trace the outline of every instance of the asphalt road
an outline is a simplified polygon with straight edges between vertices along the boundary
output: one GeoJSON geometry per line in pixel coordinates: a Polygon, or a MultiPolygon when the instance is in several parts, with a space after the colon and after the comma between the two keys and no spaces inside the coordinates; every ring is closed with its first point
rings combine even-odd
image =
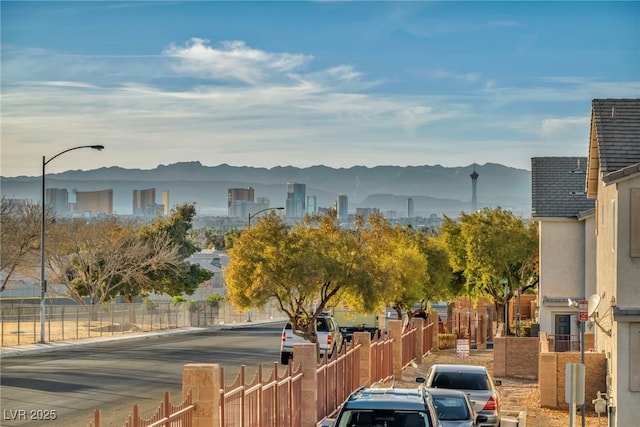
{"type": "Polygon", "coordinates": [[[281,324],[268,324],[240,328],[200,332],[195,334],[162,336],[141,340],[118,341],[83,347],[73,347],[65,350],[1,359],[0,394],[1,403],[0,426],[45,426],[86,427],[93,419],[94,409],[102,409],[102,426],[122,427],[134,404],[138,404],[143,416],[150,418],[167,390],[171,393],[173,403],[181,402],[182,374],[186,363],[220,363],[225,369],[225,381],[228,385],[237,375],[240,365],[247,365],[247,382],[252,378],[258,365],[262,363],[267,375],[279,355],[281,324]]]}

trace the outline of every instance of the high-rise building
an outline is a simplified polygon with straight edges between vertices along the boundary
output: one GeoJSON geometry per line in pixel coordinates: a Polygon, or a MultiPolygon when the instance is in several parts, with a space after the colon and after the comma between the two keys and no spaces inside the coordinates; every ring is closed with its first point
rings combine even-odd
{"type": "Polygon", "coordinates": [[[45,204],[53,210],[54,215],[65,216],[69,213],[69,195],[67,189],[55,188],[47,188],[45,192],[45,198],[46,202],[45,204]]]}
{"type": "Polygon", "coordinates": [[[361,216],[364,220],[368,220],[370,216],[376,214],[380,214],[380,210],[377,208],[356,208],[356,214],[357,216],[361,216]]]}
{"type": "Polygon", "coordinates": [[[475,163],[474,165],[473,171],[470,175],[470,176],[472,180],[472,212],[476,212],[477,210],[477,197],[476,192],[477,180],[479,176],[479,175],[476,171],[475,167],[475,163]]]}
{"type": "Polygon", "coordinates": [[[414,216],[414,202],[412,198],[408,198],[407,202],[408,218],[413,218],[414,216]]]}
{"type": "Polygon", "coordinates": [[[254,190],[251,186],[247,188],[228,188],[228,216],[233,217],[243,217],[247,215],[247,205],[254,205],[254,190]]]}
{"type": "Polygon", "coordinates": [[[154,216],[156,213],[156,197],[155,188],[148,188],[150,189],[137,190],[133,190],[133,216],[154,216]]]}
{"type": "Polygon", "coordinates": [[[168,190],[164,190],[163,192],[162,190],[162,199],[163,211],[163,215],[168,216],[170,213],[169,196],[169,192],[168,190]]]}
{"type": "Polygon", "coordinates": [[[87,217],[91,217],[99,215],[113,215],[113,189],[107,189],[109,190],[91,191],[84,192],[78,191],[76,193],[76,210],[78,214],[87,217]]]}
{"type": "Polygon", "coordinates": [[[347,195],[339,195],[337,199],[336,208],[337,206],[337,216],[339,220],[345,220],[345,222],[348,218],[348,199],[347,195]]]}
{"type": "Polygon", "coordinates": [[[286,212],[286,216],[292,218],[302,218],[305,213],[306,185],[298,183],[288,183],[287,186],[286,212]]]}
{"type": "Polygon", "coordinates": [[[317,201],[316,196],[307,196],[306,199],[306,213],[312,216],[316,215],[317,211],[317,201]]]}

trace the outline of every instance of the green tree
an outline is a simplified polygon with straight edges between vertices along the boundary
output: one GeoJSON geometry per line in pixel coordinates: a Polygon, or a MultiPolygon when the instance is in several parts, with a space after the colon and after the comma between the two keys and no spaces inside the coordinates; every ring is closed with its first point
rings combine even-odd
{"type": "Polygon", "coordinates": [[[150,224],[143,226],[139,233],[143,242],[151,243],[159,239],[167,239],[177,250],[178,262],[174,265],[168,264],[149,270],[148,275],[149,279],[143,287],[136,283],[130,283],[119,291],[126,301],[132,301],[136,296],[150,292],[154,292],[174,296],[183,294],[192,295],[203,282],[208,280],[213,276],[213,272],[207,270],[196,264],[191,264],[184,260],[199,250],[197,246],[190,237],[193,219],[196,214],[195,204],[182,204],[173,208],[171,214],[168,218],[158,217],[150,224]]]}
{"type": "Polygon", "coordinates": [[[421,252],[413,234],[406,232],[399,227],[393,227],[380,215],[374,215],[369,218],[370,228],[362,232],[365,246],[371,249],[374,262],[373,272],[375,276],[376,286],[385,297],[386,303],[396,311],[398,319],[402,318],[404,311],[410,320],[417,311],[413,308],[426,299],[428,279],[427,257],[421,252]]]}
{"type": "MultiPolygon", "coordinates": [[[[465,279],[466,292],[470,298],[484,295],[492,297],[494,302],[499,320],[503,318],[505,307],[518,290],[530,285],[536,281],[537,235],[535,223],[527,225],[522,219],[515,216],[510,212],[500,208],[492,209],[487,208],[472,214],[463,214],[457,224],[448,218],[441,228],[442,235],[451,257],[451,263],[454,271],[461,272],[465,279]]],[[[509,333],[509,324],[505,330],[509,333]]]]}
{"type": "Polygon", "coordinates": [[[455,290],[452,286],[454,278],[453,271],[450,262],[448,253],[441,239],[434,235],[421,232],[415,232],[413,236],[421,253],[427,258],[427,281],[425,284],[425,301],[447,301],[453,299],[456,295],[455,290]]]}
{"type": "Polygon", "coordinates": [[[324,216],[316,222],[308,218],[292,227],[287,226],[277,214],[271,212],[261,218],[255,226],[245,231],[238,237],[229,253],[230,259],[226,274],[228,297],[232,303],[242,308],[261,306],[273,299],[296,327],[293,332],[309,341],[317,344],[317,336],[315,328],[317,317],[325,310],[342,301],[356,301],[359,308],[371,311],[382,299],[374,283],[369,252],[363,250],[357,234],[340,228],[333,213],[324,216]]]}
{"type": "Polygon", "coordinates": [[[224,234],[224,247],[225,249],[229,249],[233,248],[236,239],[242,234],[242,230],[238,229],[234,229],[224,234]]]}

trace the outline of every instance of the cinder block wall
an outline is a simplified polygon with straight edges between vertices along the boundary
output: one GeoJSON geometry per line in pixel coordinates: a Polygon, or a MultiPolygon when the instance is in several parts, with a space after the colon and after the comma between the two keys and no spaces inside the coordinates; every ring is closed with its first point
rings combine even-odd
{"type": "Polygon", "coordinates": [[[537,337],[496,337],[494,340],[494,376],[499,377],[503,376],[507,377],[529,379],[538,379],[539,351],[539,341],[537,337]]]}
{"type": "MultiPolygon", "coordinates": [[[[592,408],[591,400],[597,398],[597,391],[606,392],[606,357],[604,353],[585,353],[585,403],[588,408],[592,408]]],[[[580,363],[581,359],[581,352],[565,352],[563,353],[548,353],[556,355],[557,359],[556,373],[557,381],[557,409],[568,409],[569,405],[565,401],[565,376],[567,363],[580,363]]]]}
{"type": "Polygon", "coordinates": [[[539,356],[539,376],[538,381],[540,393],[540,407],[557,408],[558,403],[558,386],[557,353],[541,352],[539,356]]]}

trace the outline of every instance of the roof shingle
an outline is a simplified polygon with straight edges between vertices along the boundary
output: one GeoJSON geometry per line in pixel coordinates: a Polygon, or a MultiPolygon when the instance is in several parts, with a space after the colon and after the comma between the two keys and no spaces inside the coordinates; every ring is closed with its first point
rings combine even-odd
{"type": "Polygon", "coordinates": [[[610,173],[640,162],[640,99],[593,99],[592,104],[592,120],[595,126],[595,137],[597,138],[600,173],[605,174],[610,173]]]}
{"type": "Polygon", "coordinates": [[[532,193],[532,218],[551,217],[558,217],[577,218],[581,212],[594,208],[595,202],[586,198],[585,186],[587,163],[587,157],[536,157],[531,159],[532,193]]]}

